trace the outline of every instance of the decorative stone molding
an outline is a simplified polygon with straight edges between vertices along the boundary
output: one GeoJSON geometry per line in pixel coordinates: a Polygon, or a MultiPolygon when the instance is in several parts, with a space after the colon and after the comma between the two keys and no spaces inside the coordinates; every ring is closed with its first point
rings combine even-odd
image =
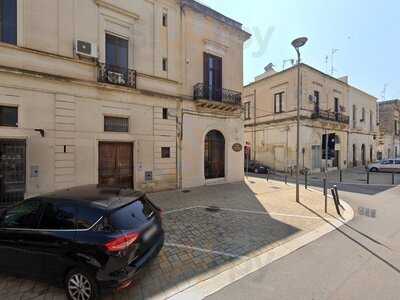
{"type": "Polygon", "coordinates": [[[96,4],[100,7],[106,8],[113,11],[121,14],[132,18],[136,20],[140,19],[139,15],[133,12],[128,11],[119,7],[109,3],[104,0],[96,0],[96,4]]]}

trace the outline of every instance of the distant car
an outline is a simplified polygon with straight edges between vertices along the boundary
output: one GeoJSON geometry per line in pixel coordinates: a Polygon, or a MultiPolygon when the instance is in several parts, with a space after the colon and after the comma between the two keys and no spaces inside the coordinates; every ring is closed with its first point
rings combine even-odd
{"type": "Polygon", "coordinates": [[[64,283],[67,297],[71,300],[93,300],[98,298],[101,291],[119,290],[130,286],[143,266],[158,254],[164,244],[164,233],[161,223],[161,210],[148,199],[144,193],[111,188],[100,188],[96,186],[84,186],[61,191],[29,199],[0,212],[0,267],[2,271],[25,276],[59,280],[64,283]]]}
{"type": "Polygon", "coordinates": [[[258,174],[266,174],[270,169],[269,167],[265,165],[258,161],[253,160],[249,160],[247,166],[247,161],[245,161],[244,171],[252,172],[258,174]]]}
{"type": "Polygon", "coordinates": [[[400,172],[400,159],[398,158],[396,159],[392,159],[382,160],[378,162],[370,164],[367,166],[367,170],[369,170],[371,172],[400,172]]]}

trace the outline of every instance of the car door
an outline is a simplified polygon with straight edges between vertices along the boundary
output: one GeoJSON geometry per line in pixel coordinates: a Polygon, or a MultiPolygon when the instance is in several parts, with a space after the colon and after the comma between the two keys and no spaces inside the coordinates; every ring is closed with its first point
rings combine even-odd
{"type": "Polygon", "coordinates": [[[380,170],[384,172],[391,172],[392,167],[393,163],[393,160],[385,160],[381,162],[380,170]]]}
{"type": "Polygon", "coordinates": [[[400,172],[400,159],[397,159],[396,161],[395,159],[394,172],[400,172]]]}
{"type": "Polygon", "coordinates": [[[43,213],[37,229],[40,230],[42,237],[40,246],[43,250],[43,257],[44,261],[43,272],[52,277],[60,277],[72,263],[70,255],[73,251],[76,234],[76,206],[69,201],[49,199],[43,201],[43,213]]]}
{"type": "Polygon", "coordinates": [[[41,274],[43,259],[42,254],[36,246],[39,241],[40,243],[41,236],[37,229],[38,222],[41,215],[42,209],[41,202],[36,199],[31,199],[23,202],[7,210],[2,219],[0,225],[0,268],[13,273],[24,274],[35,276],[41,274]]]}

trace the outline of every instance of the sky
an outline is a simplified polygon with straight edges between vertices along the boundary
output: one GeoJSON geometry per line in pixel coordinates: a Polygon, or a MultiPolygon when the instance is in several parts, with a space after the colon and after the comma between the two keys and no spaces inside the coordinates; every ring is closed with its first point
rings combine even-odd
{"type": "MultiPolygon", "coordinates": [[[[252,34],[252,39],[245,43],[244,64],[244,80],[246,84],[254,80],[255,76],[261,74],[268,63],[273,63],[277,71],[283,70],[283,60],[296,58],[296,54],[290,43],[293,39],[300,36],[306,36],[309,40],[302,50],[302,61],[326,73],[331,74],[332,56],[332,49],[338,49],[333,56],[334,76],[339,77],[348,75],[350,84],[382,100],[384,95],[386,100],[400,98],[400,1],[390,0],[373,1],[359,0],[254,0],[199,0],[201,2],[223,14],[242,23],[245,30],[252,34]],[[328,64],[325,62],[328,55],[328,64]]],[[[286,68],[291,64],[287,61],[286,68]]]]}

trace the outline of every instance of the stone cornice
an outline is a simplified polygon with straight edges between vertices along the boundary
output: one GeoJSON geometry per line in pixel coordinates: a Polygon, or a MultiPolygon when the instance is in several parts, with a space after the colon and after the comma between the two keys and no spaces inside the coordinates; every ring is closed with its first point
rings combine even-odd
{"type": "Polygon", "coordinates": [[[103,0],[96,0],[96,4],[100,7],[104,7],[105,8],[113,11],[119,13],[137,20],[140,18],[138,14],[134,13],[135,12],[128,11],[117,6],[111,4],[103,0]]]}

